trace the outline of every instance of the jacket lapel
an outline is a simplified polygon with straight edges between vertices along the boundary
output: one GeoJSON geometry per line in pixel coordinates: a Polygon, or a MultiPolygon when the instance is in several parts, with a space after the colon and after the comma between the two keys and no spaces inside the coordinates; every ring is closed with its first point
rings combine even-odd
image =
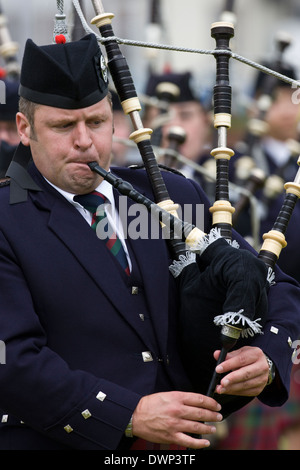
{"type": "Polygon", "coordinates": [[[118,262],[109,251],[103,242],[99,240],[95,233],[76,209],[59,194],[49,200],[49,195],[41,192],[31,195],[34,202],[40,209],[49,211],[48,227],[61,241],[74,256],[91,278],[114,307],[137,332],[147,345],[147,341],[141,323],[136,316],[128,315],[128,302],[123,299],[131,300],[128,294],[128,281],[125,274],[117,264],[118,262]]]}
{"type": "MultiPolygon", "coordinates": [[[[48,223],[50,229],[64,244],[73,254],[81,265],[89,274],[91,278],[111,303],[137,332],[146,344],[145,332],[137,315],[128,315],[128,303],[123,300],[128,298],[128,281],[125,274],[116,263],[118,263],[109,252],[103,242],[101,242],[78,211],[41,177],[33,167],[32,175],[40,187],[46,191],[36,191],[30,193],[34,203],[42,210],[50,211],[48,223]]],[[[151,237],[150,215],[147,215],[149,236],[146,240],[141,238],[133,239],[129,237],[127,241],[128,247],[134,254],[141,273],[147,298],[147,302],[161,352],[165,353],[167,342],[168,321],[165,312],[168,312],[169,279],[168,264],[169,266],[168,252],[165,241],[158,238],[151,237]]],[[[128,215],[129,209],[134,203],[126,197],[128,207],[125,220],[127,228],[134,222],[135,214],[128,215]]],[[[119,193],[114,190],[117,209],[120,205],[119,193]]]]}
{"type": "MultiPolygon", "coordinates": [[[[122,197],[122,208],[120,202],[120,196],[117,191],[114,191],[116,205],[119,211],[126,209],[126,214],[128,234],[127,243],[129,251],[134,253],[137,264],[138,263],[143,282],[144,287],[147,298],[147,302],[161,352],[165,355],[167,344],[168,321],[167,321],[169,285],[169,264],[168,251],[166,247],[166,241],[162,240],[157,230],[157,221],[151,221],[151,217],[148,213],[145,208],[142,208],[143,214],[141,220],[148,225],[140,230],[141,237],[133,238],[132,235],[137,224],[136,213],[133,206],[134,202],[127,198],[126,201],[122,197]],[[151,223],[154,224],[155,229],[151,231],[151,223]]],[[[121,215],[124,220],[124,214],[121,215]]]]}

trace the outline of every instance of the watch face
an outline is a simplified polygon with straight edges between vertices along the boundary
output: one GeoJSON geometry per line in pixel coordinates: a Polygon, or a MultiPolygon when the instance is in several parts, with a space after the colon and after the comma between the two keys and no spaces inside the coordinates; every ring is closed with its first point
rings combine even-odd
{"type": "Polygon", "coordinates": [[[270,385],[272,382],[275,376],[275,367],[272,360],[266,356],[265,356],[269,366],[269,373],[267,385],[270,385]]]}
{"type": "Polygon", "coordinates": [[[273,380],[275,376],[275,367],[273,363],[272,364],[271,370],[272,376],[273,380]]]}

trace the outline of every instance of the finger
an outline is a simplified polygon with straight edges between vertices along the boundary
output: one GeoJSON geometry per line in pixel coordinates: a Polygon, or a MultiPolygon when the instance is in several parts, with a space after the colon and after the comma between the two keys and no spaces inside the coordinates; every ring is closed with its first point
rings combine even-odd
{"type": "Polygon", "coordinates": [[[187,406],[184,411],[185,411],[183,418],[188,420],[195,421],[200,421],[204,422],[208,421],[213,422],[218,422],[222,421],[223,417],[222,414],[214,411],[208,410],[204,408],[193,407],[187,406]]]}
{"type": "Polygon", "coordinates": [[[196,423],[191,427],[190,423],[186,426],[188,430],[183,433],[177,433],[176,438],[176,444],[185,447],[194,449],[198,449],[208,447],[210,443],[209,439],[205,438],[201,438],[203,434],[208,435],[213,435],[216,431],[216,427],[209,424],[200,423],[196,423]]]}
{"type": "Polygon", "coordinates": [[[232,371],[236,371],[240,369],[245,368],[254,364],[257,364],[261,359],[258,354],[255,354],[255,352],[248,354],[243,354],[239,352],[239,353],[235,351],[228,354],[225,360],[216,367],[216,372],[220,374],[224,374],[224,373],[232,371]]]}
{"type": "Polygon", "coordinates": [[[184,397],[184,404],[188,406],[204,409],[212,411],[220,411],[221,409],[221,405],[214,399],[201,394],[191,393],[187,393],[184,397]]]}
{"type": "Polygon", "coordinates": [[[182,438],[181,436],[176,443],[176,444],[189,449],[201,449],[206,448],[210,446],[210,441],[207,439],[199,438],[195,438],[187,434],[182,434],[182,438]]]}
{"type": "Polygon", "coordinates": [[[238,370],[233,370],[225,375],[221,380],[220,382],[223,386],[227,386],[228,382],[229,383],[233,385],[242,383],[245,384],[250,381],[264,376],[264,373],[259,370],[255,365],[251,365],[236,369],[238,370]]]}
{"type": "Polygon", "coordinates": [[[230,388],[232,387],[225,388],[220,385],[216,387],[216,393],[225,395],[229,395],[254,397],[258,396],[263,390],[264,388],[263,386],[258,388],[258,387],[244,389],[240,389],[230,388]]]}
{"type": "Polygon", "coordinates": [[[242,380],[234,382],[226,378],[226,376],[216,388],[216,393],[223,394],[227,394],[247,396],[255,396],[262,392],[266,385],[267,380],[262,376],[256,377],[246,380],[242,380]]]}
{"type": "Polygon", "coordinates": [[[243,384],[245,388],[253,383],[265,385],[268,379],[268,371],[267,364],[260,365],[260,361],[258,361],[246,366],[233,370],[224,376],[221,380],[220,384],[226,387],[228,385],[228,381],[231,385],[238,384],[243,384]]]}
{"type": "Polygon", "coordinates": [[[215,434],[216,430],[216,426],[211,422],[203,423],[205,422],[197,422],[189,420],[185,420],[187,421],[182,422],[182,431],[190,435],[215,434]]]}

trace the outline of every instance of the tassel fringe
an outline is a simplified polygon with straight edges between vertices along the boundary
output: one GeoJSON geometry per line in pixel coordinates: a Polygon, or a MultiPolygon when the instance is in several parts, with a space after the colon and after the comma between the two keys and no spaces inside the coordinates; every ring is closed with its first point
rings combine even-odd
{"type": "MultiPolygon", "coordinates": [[[[172,274],[174,278],[178,277],[184,268],[190,264],[194,263],[196,259],[196,254],[199,254],[201,256],[208,246],[220,238],[223,238],[221,234],[220,229],[212,228],[206,236],[197,241],[190,247],[190,251],[186,251],[186,255],[180,255],[179,260],[174,260],[169,269],[172,274]]],[[[233,240],[233,241],[226,239],[227,242],[233,247],[238,249],[239,245],[237,241],[233,240]]]]}
{"type": "Polygon", "coordinates": [[[178,277],[181,273],[184,268],[189,265],[195,262],[196,260],[196,254],[188,251],[187,250],[186,255],[181,255],[179,256],[179,260],[174,260],[172,264],[169,267],[169,269],[174,278],[178,277]]]}
{"type": "MultiPolygon", "coordinates": [[[[209,246],[214,242],[220,238],[223,238],[220,229],[214,228],[212,228],[208,234],[195,242],[190,248],[191,251],[197,253],[201,256],[203,253],[207,248],[209,246]]],[[[238,249],[239,245],[237,241],[235,240],[230,240],[226,239],[227,242],[233,247],[238,249]]]]}
{"type": "Polygon", "coordinates": [[[244,338],[246,338],[249,336],[253,337],[255,333],[256,334],[262,334],[262,326],[257,322],[261,320],[261,317],[256,320],[250,320],[249,318],[242,314],[244,310],[243,309],[237,312],[229,312],[222,315],[219,315],[214,318],[214,323],[218,326],[222,326],[227,324],[234,325],[242,324],[243,328],[240,335],[244,338]]]}
{"type": "Polygon", "coordinates": [[[274,281],[275,277],[275,274],[272,268],[270,266],[268,269],[267,280],[268,284],[269,282],[269,286],[272,286],[276,284],[275,279],[274,281]]]}

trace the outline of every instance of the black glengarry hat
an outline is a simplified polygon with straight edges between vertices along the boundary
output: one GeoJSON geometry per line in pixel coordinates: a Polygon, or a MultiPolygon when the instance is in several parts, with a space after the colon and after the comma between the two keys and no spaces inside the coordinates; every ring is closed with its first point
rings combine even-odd
{"type": "MultiPolygon", "coordinates": [[[[286,87],[284,88],[291,87],[291,85],[277,78],[278,77],[271,76],[263,72],[259,71],[256,77],[256,80],[254,84],[253,96],[263,94],[268,94],[272,95],[276,90],[277,88],[286,87]]],[[[289,64],[283,63],[276,63],[264,62],[263,65],[273,70],[294,80],[297,80],[297,76],[295,68],[289,64]]]]}
{"type": "Polygon", "coordinates": [[[78,109],[90,106],[100,101],[108,94],[108,82],[106,65],[95,35],[90,34],[78,41],[41,46],[37,46],[31,39],[27,40],[22,63],[19,94],[23,97],[38,104],[67,109],[78,109]]]}
{"type": "Polygon", "coordinates": [[[192,82],[192,76],[190,72],[178,73],[174,73],[170,72],[165,74],[154,74],[150,76],[147,84],[145,93],[149,96],[156,96],[157,94],[156,90],[158,86],[162,83],[171,83],[175,85],[179,88],[179,93],[173,101],[179,102],[192,101],[199,101],[193,89],[192,82]]]}
{"type": "Polygon", "coordinates": [[[16,115],[18,111],[19,97],[18,92],[19,86],[19,82],[17,81],[3,80],[3,84],[5,92],[5,103],[0,102],[0,121],[11,121],[15,122],[16,118],[16,115]]]}

